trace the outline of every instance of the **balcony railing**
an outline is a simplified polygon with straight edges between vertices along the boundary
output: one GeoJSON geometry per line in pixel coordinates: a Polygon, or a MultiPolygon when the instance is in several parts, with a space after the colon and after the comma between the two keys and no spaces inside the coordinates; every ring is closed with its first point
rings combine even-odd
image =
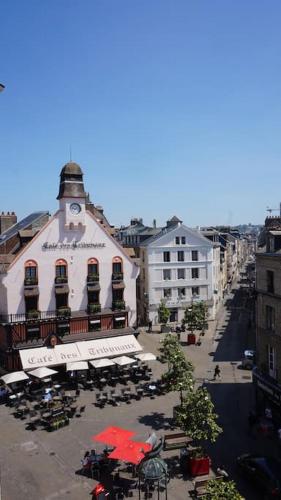
{"type": "Polygon", "coordinates": [[[126,306],[125,305],[125,301],[121,300],[115,300],[114,302],[113,300],[112,306],[112,310],[124,310],[126,306]]]}
{"type": "Polygon", "coordinates": [[[87,276],[87,284],[93,284],[99,282],[99,274],[91,274],[87,276]]]}
{"type": "Polygon", "coordinates": [[[58,276],[56,277],[55,278],[55,284],[67,284],[68,282],[68,278],[65,276],[58,276]]]}
{"type": "Polygon", "coordinates": [[[88,314],[95,314],[101,312],[101,305],[98,303],[92,303],[88,304],[87,310],[88,314]]]}
{"type": "Polygon", "coordinates": [[[112,281],[115,282],[122,281],[124,276],[123,273],[124,272],[116,272],[112,274],[112,281]]]}
{"type": "Polygon", "coordinates": [[[24,279],[24,286],[29,286],[38,285],[38,278],[36,277],[28,277],[24,279]]]}

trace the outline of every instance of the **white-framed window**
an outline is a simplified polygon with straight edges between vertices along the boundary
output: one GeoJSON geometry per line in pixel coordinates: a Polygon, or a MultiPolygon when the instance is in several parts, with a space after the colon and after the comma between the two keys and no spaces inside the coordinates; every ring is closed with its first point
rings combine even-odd
{"type": "Polygon", "coordinates": [[[180,279],[185,279],[185,269],[178,269],[177,272],[177,278],[180,279]]]}
{"type": "Polygon", "coordinates": [[[171,294],[171,289],[169,288],[164,288],[163,293],[164,298],[171,298],[172,292],[171,294]]]}
{"type": "Polygon", "coordinates": [[[164,269],[163,272],[163,280],[171,280],[171,270],[169,269],[164,269]]]}
{"type": "Polygon", "coordinates": [[[199,296],[200,294],[200,288],[198,287],[193,287],[191,288],[192,296],[199,296]]]}
{"type": "Polygon", "coordinates": [[[184,262],[184,251],[179,251],[177,252],[178,256],[178,262],[184,262]]]}
{"type": "Polygon", "coordinates": [[[192,279],[200,278],[199,277],[199,268],[192,268],[192,279]]]}
{"type": "Polygon", "coordinates": [[[186,294],[186,289],[184,288],[178,288],[178,298],[182,299],[185,298],[186,294]]]}
{"type": "Polygon", "coordinates": [[[266,305],[266,328],[271,331],[274,331],[275,329],[275,310],[272,306],[266,305]]]}
{"type": "Polygon", "coordinates": [[[175,243],[176,245],[180,245],[180,237],[178,236],[176,237],[175,238],[175,243]]]}
{"type": "Polygon", "coordinates": [[[192,261],[196,261],[200,260],[198,258],[198,250],[192,250],[192,261]]]}
{"type": "Polygon", "coordinates": [[[186,238],[187,237],[183,236],[181,238],[181,244],[184,245],[186,244],[186,238]]]}
{"type": "Polygon", "coordinates": [[[170,252],[168,251],[164,251],[163,254],[163,261],[166,262],[170,262],[170,252]]]}

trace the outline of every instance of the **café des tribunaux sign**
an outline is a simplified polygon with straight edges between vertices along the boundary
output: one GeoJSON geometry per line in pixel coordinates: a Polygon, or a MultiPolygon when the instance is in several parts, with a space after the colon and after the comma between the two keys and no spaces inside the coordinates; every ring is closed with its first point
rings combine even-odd
{"type": "Polygon", "coordinates": [[[77,361],[83,361],[123,355],[142,351],[142,347],[133,335],[121,336],[94,340],[84,341],[73,343],[56,345],[55,347],[45,347],[29,349],[23,349],[19,351],[23,369],[25,370],[39,367],[59,365],[77,361]]]}

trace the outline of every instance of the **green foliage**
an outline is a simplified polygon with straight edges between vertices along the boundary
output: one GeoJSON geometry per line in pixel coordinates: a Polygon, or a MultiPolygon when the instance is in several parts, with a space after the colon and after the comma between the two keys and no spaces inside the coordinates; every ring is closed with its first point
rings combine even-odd
{"type": "Polygon", "coordinates": [[[159,322],[163,324],[167,324],[168,321],[170,316],[170,311],[166,306],[164,301],[162,299],[161,301],[158,310],[159,322]]]}
{"type": "Polygon", "coordinates": [[[177,423],[184,432],[195,441],[208,441],[215,442],[222,430],[218,425],[216,421],[218,416],[214,411],[214,405],[206,388],[200,387],[195,390],[189,392],[183,399],[182,405],[179,409],[176,417],[177,423]]]}
{"type": "Polygon", "coordinates": [[[168,371],[162,375],[162,379],[168,391],[180,391],[181,400],[182,402],[182,391],[188,391],[192,390],[194,384],[193,375],[194,368],[191,362],[186,359],[179,342],[175,336],[169,334],[165,336],[161,349],[161,361],[168,364],[168,371]]]}
{"type": "Polygon", "coordinates": [[[234,481],[226,481],[214,479],[209,481],[208,481],[207,485],[206,492],[201,498],[204,500],[245,500],[239,493],[236,488],[234,481]]]}
{"type": "Polygon", "coordinates": [[[201,330],[203,333],[208,327],[207,317],[208,313],[208,308],[204,302],[196,302],[189,307],[185,309],[184,318],[182,321],[183,324],[188,326],[186,327],[192,332],[195,330],[201,330]]]}

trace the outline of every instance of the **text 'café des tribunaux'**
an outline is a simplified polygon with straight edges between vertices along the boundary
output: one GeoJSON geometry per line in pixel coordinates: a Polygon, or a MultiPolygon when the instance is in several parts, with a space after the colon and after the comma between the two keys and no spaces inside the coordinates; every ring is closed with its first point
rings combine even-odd
{"type": "Polygon", "coordinates": [[[133,335],[133,327],[136,323],[136,279],[140,269],[111,235],[111,228],[100,207],[94,207],[84,189],[83,174],[79,165],[70,161],[61,171],[58,199],[59,203],[58,211],[51,217],[45,212],[36,212],[4,231],[0,237],[0,363],[9,371],[47,366],[63,365],[69,362],[121,355],[140,351],[141,347],[133,335]]]}

